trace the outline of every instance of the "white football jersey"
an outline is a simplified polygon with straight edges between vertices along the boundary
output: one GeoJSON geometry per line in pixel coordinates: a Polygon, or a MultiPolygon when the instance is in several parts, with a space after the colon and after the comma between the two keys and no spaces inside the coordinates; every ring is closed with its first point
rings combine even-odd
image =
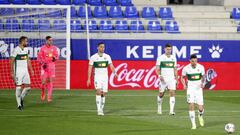
{"type": "Polygon", "coordinates": [[[182,76],[186,76],[188,81],[187,85],[189,86],[187,87],[201,88],[202,81],[201,80],[204,75],[205,75],[205,71],[204,67],[200,64],[197,63],[196,67],[194,68],[190,65],[192,64],[189,64],[183,68],[182,72],[182,76]]]}
{"type": "Polygon", "coordinates": [[[101,55],[100,57],[98,53],[97,53],[93,55],[92,55],[89,62],[89,65],[92,65],[94,68],[94,75],[95,79],[97,77],[108,77],[108,65],[112,63],[111,57],[107,54],[103,53],[102,57],[101,55]]]}
{"type": "Polygon", "coordinates": [[[164,79],[170,80],[175,78],[174,73],[174,68],[176,68],[177,64],[177,62],[176,57],[175,57],[172,55],[169,56],[171,57],[167,57],[166,54],[164,54],[160,56],[157,59],[156,66],[159,66],[160,67],[161,75],[162,75],[164,79]]]}
{"type": "Polygon", "coordinates": [[[22,49],[18,46],[15,48],[14,49],[11,54],[12,55],[10,56],[15,58],[14,69],[16,71],[22,71],[20,70],[28,71],[28,49],[26,47],[23,49],[22,49]]]}

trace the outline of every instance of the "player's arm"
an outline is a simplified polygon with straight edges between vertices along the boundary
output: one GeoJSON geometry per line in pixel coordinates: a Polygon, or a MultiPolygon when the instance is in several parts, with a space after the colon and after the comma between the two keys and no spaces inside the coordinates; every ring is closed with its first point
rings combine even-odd
{"type": "Polygon", "coordinates": [[[115,68],[113,64],[112,63],[109,65],[112,72],[115,76],[116,78],[118,76],[115,70],[115,68]]]}
{"type": "Polygon", "coordinates": [[[28,57],[27,63],[28,63],[29,70],[30,68],[31,75],[34,75],[34,71],[32,67],[31,61],[28,57]]]}
{"type": "Polygon", "coordinates": [[[183,86],[183,87],[186,91],[187,87],[186,80],[185,81],[186,74],[185,67],[182,71],[181,82],[183,86]]]}
{"type": "Polygon", "coordinates": [[[174,71],[174,75],[176,80],[176,84],[178,84],[178,74],[177,65],[177,61],[175,59],[175,63],[174,66],[175,64],[174,71]]]}
{"type": "Polygon", "coordinates": [[[201,75],[202,75],[201,81],[202,83],[201,87],[204,88],[205,84],[205,71],[204,67],[203,67],[201,75]]]}
{"type": "Polygon", "coordinates": [[[56,46],[53,52],[52,62],[53,61],[54,62],[59,59],[59,55],[57,49],[57,48],[56,46]]]}
{"type": "Polygon", "coordinates": [[[91,84],[91,77],[93,65],[90,65],[89,63],[88,69],[88,73],[87,86],[88,88],[91,84]]]}
{"type": "Polygon", "coordinates": [[[160,63],[161,63],[159,58],[158,57],[156,64],[156,73],[159,77],[161,81],[164,81],[164,79],[161,75],[160,63]]]}
{"type": "Polygon", "coordinates": [[[13,80],[15,80],[14,73],[14,67],[15,57],[11,56],[10,59],[10,73],[13,80]]]}

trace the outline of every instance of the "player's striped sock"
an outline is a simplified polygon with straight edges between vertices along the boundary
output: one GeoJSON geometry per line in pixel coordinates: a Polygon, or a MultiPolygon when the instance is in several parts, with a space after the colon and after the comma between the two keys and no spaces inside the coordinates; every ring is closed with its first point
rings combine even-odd
{"type": "Polygon", "coordinates": [[[170,108],[170,113],[173,113],[174,111],[175,101],[175,97],[170,97],[170,102],[169,100],[170,108]]]}
{"type": "Polygon", "coordinates": [[[16,91],[15,95],[16,93],[16,99],[18,108],[20,105],[21,107],[21,88],[22,87],[18,86],[16,87],[16,91]]]}
{"type": "Polygon", "coordinates": [[[31,88],[29,87],[27,87],[23,89],[21,96],[22,99],[24,99],[24,98],[29,92],[31,88]]]}
{"type": "Polygon", "coordinates": [[[192,126],[196,126],[195,117],[195,111],[189,111],[189,117],[191,121],[192,125],[192,126]]]}
{"type": "Polygon", "coordinates": [[[102,100],[101,95],[96,95],[96,99],[97,111],[100,112],[101,110],[101,103],[102,101],[101,102],[101,98],[102,100]]]}

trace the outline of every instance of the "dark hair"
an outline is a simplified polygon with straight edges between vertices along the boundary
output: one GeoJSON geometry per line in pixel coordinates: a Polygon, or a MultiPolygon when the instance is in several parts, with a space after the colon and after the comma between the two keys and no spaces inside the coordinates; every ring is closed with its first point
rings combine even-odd
{"type": "Polygon", "coordinates": [[[53,37],[49,36],[46,36],[46,40],[48,40],[53,37]]]}
{"type": "Polygon", "coordinates": [[[194,59],[198,57],[197,56],[196,54],[191,54],[190,59],[194,59]]]}
{"type": "Polygon", "coordinates": [[[99,47],[101,44],[105,44],[103,42],[100,42],[100,44],[99,42],[97,46],[99,47]]]}
{"type": "Polygon", "coordinates": [[[165,48],[170,47],[171,47],[173,46],[169,43],[168,42],[165,46],[165,48]]]}
{"type": "Polygon", "coordinates": [[[22,36],[19,38],[19,42],[22,43],[22,41],[23,41],[28,38],[26,36],[22,36]]]}

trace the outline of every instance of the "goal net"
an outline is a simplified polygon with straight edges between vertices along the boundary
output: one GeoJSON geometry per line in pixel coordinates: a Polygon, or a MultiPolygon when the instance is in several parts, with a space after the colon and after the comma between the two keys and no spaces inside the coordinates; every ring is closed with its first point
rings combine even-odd
{"type": "Polygon", "coordinates": [[[9,59],[14,48],[19,45],[19,37],[24,36],[28,37],[28,46],[29,54],[35,74],[31,75],[31,88],[39,88],[41,83],[40,74],[40,65],[37,61],[37,55],[39,50],[41,46],[45,44],[45,37],[49,36],[53,37],[53,44],[58,47],[59,59],[56,63],[56,76],[53,83],[55,89],[70,89],[70,25],[70,6],[50,5],[13,5],[0,5],[0,69],[0,89],[11,89],[15,87],[14,81],[10,78],[10,61],[9,59]]]}

